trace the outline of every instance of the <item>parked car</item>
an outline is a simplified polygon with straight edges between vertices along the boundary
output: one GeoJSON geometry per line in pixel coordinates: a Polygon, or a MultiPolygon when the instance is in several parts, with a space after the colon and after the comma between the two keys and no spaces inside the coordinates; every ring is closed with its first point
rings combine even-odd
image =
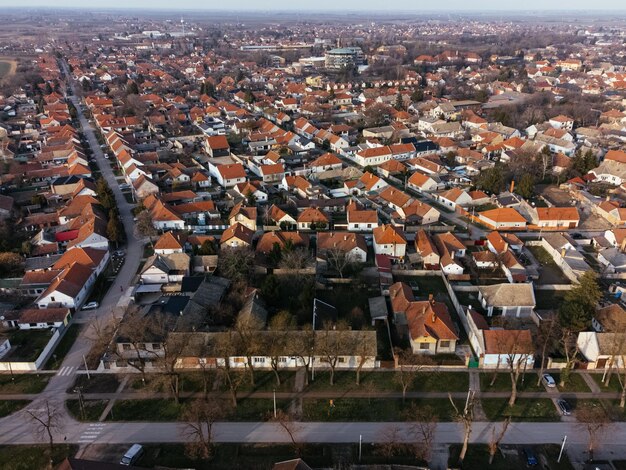
{"type": "Polygon", "coordinates": [[[136,463],[142,456],[144,452],[143,447],[139,444],[133,444],[124,455],[120,461],[120,465],[130,466],[136,463]]]}
{"type": "Polygon", "coordinates": [[[93,301],[83,305],[83,306],[81,310],[91,310],[96,309],[99,307],[99,303],[95,301],[93,301]]]}
{"type": "Polygon", "coordinates": [[[125,254],[124,250],[118,250],[114,252],[113,255],[117,257],[123,257],[125,254]]]}
{"type": "Polygon", "coordinates": [[[558,401],[557,399],[557,404],[561,412],[564,416],[568,416],[571,414],[572,408],[570,404],[564,399],[559,399],[558,401]]]}
{"type": "Polygon", "coordinates": [[[552,388],[556,387],[556,383],[553,377],[549,374],[543,374],[542,379],[542,380],[547,387],[552,388]]]}
{"type": "Polygon", "coordinates": [[[538,465],[538,460],[535,455],[531,448],[524,448],[523,450],[526,460],[526,465],[530,467],[534,467],[538,465]]]}
{"type": "Polygon", "coordinates": [[[131,186],[128,184],[126,183],[122,183],[124,184],[120,184],[119,187],[122,191],[131,189],[131,186]]]}

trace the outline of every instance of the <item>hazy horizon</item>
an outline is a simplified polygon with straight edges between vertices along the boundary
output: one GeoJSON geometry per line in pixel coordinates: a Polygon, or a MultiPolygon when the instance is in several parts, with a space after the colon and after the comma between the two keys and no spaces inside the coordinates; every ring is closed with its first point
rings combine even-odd
{"type": "Polygon", "coordinates": [[[462,0],[442,0],[433,7],[431,2],[421,7],[420,2],[411,2],[404,0],[387,0],[382,8],[380,2],[371,0],[346,0],[339,2],[332,0],[320,0],[295,7],[293,1],[281,0],[232,0],[223,5],[203,5],[194,0],[178,0],[175,7],[170,0],[136,0],[132,1],[110,0],[103,2],[72,0],[58,0],[53,3],[45,0],[23,0],[19,1],[7,0],[3,4],[10,8],[43,8],[110,9],[188,10],[205,11],[245,11],[252,12],[273,11],[314,12],[322,14],[326,11],[370,11],[395,13],[399,11],[424,12],[505,12],[568,11],[626,11],[626,5],[618,0],[596,0],[592,8],[587,0],[552,1],[538,0],[528,0],[503,6],[502,1],[490,0],[480,0],[470,8],[467,2],[462,0]]]}

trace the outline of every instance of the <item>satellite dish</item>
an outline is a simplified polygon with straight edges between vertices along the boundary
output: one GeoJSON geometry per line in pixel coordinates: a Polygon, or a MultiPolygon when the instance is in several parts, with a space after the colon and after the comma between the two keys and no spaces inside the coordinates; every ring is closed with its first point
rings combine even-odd
{"type": "Polygon", "coordinates": [[[0,316],[0,320],[5,320],[5,317],[4,316],[0,316]]]}

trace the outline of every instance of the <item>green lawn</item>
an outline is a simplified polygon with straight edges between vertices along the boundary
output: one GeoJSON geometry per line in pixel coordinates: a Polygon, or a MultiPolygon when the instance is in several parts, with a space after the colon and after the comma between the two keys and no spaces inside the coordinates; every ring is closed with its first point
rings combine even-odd
{"type": "MultiPolygon", "coordinates": [[[[48,468],[49,458],[49,446],[37,445],[23,446],[0,446],[0,467],[4,470],[35,470],[48,468]]],[[[52,459],[54,466],[60,463],[67,457],[74,456],[78,449],[77,445],[55,445],[53,448],[52,459]]]]}
{"type": "MultiPolygon", "coordinates": [[[[215,446],[213,458],[209,461],[194,460],[186,456],[184,445],[176,444],[150,444],[144,446],[145,450],[144,457],[137,463],[142,467],[151,468],[156,466],[172,468],[193,468],[199,470],[223,470],[246,469],[260,470],[271,469],[276,462],[294,459],[296,455],[292,445],[275,445],[259,444],[255,445],[221,444],[215,446]]],[[[314,468],[331,468],[333,464],[331,446],[318,444],[305,444],[301,450],[301,458],[314,468]]]]}
{"type": "MultiPolygon", "coordinates": [[[[253,386],[247,378],[238,390],[243,392],[250,391],[271,391],[275,389],[278,391],[292,391],[295,384],[296,371],[280,371],[279,375],[281,379],[281,384],[279,387],[277,384],[275,375],[273,371],[255,371],[255,385],[253,386]]],[[[229,387],[225,383],[221,390],[227,391],[229,387]]],[[[250,374],[243,372],[238,372],[247,376],[250,374]]]]}
{"type": "MultiPolygon", "coordinates": [[[[480,377],[481,391],[486,392],[506,392],[511,391],[511,381],[510,374],[505,372],[498,372],[497,377],[493,386],[490,385],[494,375],[494,372],[481,372],[480,377]]],[[[519,392],[524,391],[532,392],[539,391],[545,391],[545,388],[541,384],[537,387],[537,374],[532,371],[528,371],[525,375],[523,383],[522,382],[522,374],[520,374],[517,385],[517,389],[519,392]]]]}
{"type": "MultiPolygon", "coordinates": [[[[183,399],[177,405],[173,399],[144,399],[142,400],[120,400],[115,403],[111,414],[107,417],[107,421],[156,421],[160,422],[179,421],[189,402],[183,399]]],[[[265,421],[273,411],[273,399],[243,399],[239,398],[237,407],[233,408],[229,400],[222,400],[224,409],[226,413],[225,419],[229,421],[265,421]]],[[[277,399],[277,409],[285,409],[289,406],[290,400],[277,399]]]]}
{"type": "Polygon", "coordinates": [[[536,303],[536,308],[540,310],[549,309],[556,309],[560,306],[564,299],[566,291],[534,290],[535,297],[536,303]]]}
{"type": "Polygon", "coordinates": [[[610,377],[607,386],[602,381],[604,373],[596,373],[590,374],[593,379],[600,387],[601,391],[612,392],[621,392],[622,390],[619,379],[614,371],[610,377]]]}
{"type": "Polygon", "coordinates": [[[51,370],[58,369],[77,338],[81,328],[81,326],[77,324],[73,324],[67,330],[45,364],[44,369],[51,370]]]}
{"type": "Polygon", "coordinates": [[[120,383],[120,377],[113,374],[90,374],[89,379],[86,374],[77,375],[74,385],[68,388],[67,392],[71,394],[76,387],[82,387],[83,393],[112,393],[116,391],[120,383]]]}
{"type": "MultiPolygon", "coordinates": [[[[508,470],[525,469],[527,466],[523,454],[523,446],[502,445],[496,454],[493,463],[489,466],[489,454],[487,445],[483,444],[470,444],[463,462],[463,468],[470,469],[478,469],[487,468],[490,470],[508,470]]],[[[560,464],[556,462],[560,449],[558,445],[535,445],[530,447],[541,462],[541,455],[543,455],[548,463],[551,470],[574,470],[566,454],[561,458],[560,464]]],[[[461,448],[461,445],[456,444],[450,446],[450,451],[448,463],[450,468],[456,468],[461,448]]]]}
{"type": "Polygon", "coordinates": [[[508,407],[508,398],[482,398],[482,405],[483,409],[489,421],[500,421],[510,415],[513,421],[529,421],[534,422],[559,421],[559,415],[552,401],[546,398],[538,399],[518,398],[514,407],[508,407]]]}
{"type": "Polygon", "coordinates": [[[394,380],[394,372],[387,372],[361,371],[361,383],[358,387],[356,384],[356,372],[352,371],[339,371],[335,372],[335,383],[332,387],[329,382],[330,372],[325,370],[315,372],[315,382],[310,382],[306,390],[311,391],[361,391],[365,392],[370,391],[399,391],[401,390],[394,380]]]}
{"type": "Polygon", "coordinates": [[[65,403],[70,414],[78,420],[87,421],[98,421],[107,404],[107,400],[84,400],[84,410],[85,414],[84,419],[81,415],[80,408],[78,400],[69,400],[65,403]]]}
{"type": "Polygon", "coordinates": [[[4,358],[5,360],[10,359],[17,362],[33,362],[37,359],[48,343],[53,333],[48,330],[18,330],[9,334],[9,339],[12,347],[9,352],[4,358]]]}
{"type": "Polygon", "coordinates": [[[23,408],[31,402],[27,400],[4,400],[0,402],[0,418],[7,416],[23,408]]]}
{"type": "Polygon", "coordinates": [[[8,74],[11,69],[11,63],[4,61],[0,61],[0,79],[2,79],[8,74]]]}
{"type": "Polygon", "coordinates": [[[13,394],[17,393],[36,394],[41,392],[46,386],[51,376],[48,374],[13,374],[13,381],[10,374],[0,374],[0,394],[13,394]]]}
{"type": "MultiPolygon", "coordinates": [[[[343,421],[356,422],[361,421],[365,422],[370,421],[405,421],[405,412],[410,408],[411,404],[422,407],[427,405],[432,407],[440,421],[451,421],[453,417],[453,409],[448,399],[408,399],[403,403],[401,399],[388,399],[374,398],[370,399],[340,398],[333,400],[334,408],[330,407],[330,401],[325,399],[303,399],[303,421],[343,421]]],[[[458,401],[457,406],[462,406],[461,401],[458,401]]]]}
{"type": "MultiPolygon", "coordinates": [[[[320,371],[315,373],[315,382],[310,383],[307,390],[344,392],[345,391],[360,391],[364,392],[373,391],[401,391],[401,385],[396,381],[400,373],[391,371],[362,371],[360,385],[356,386],[356,371],[339,371],[335,373],[335,384],[331,386],[329,380],[329,371],[320,371]]],[[[458,392],[467,391],[469,386],[469,375],[465,372],[436,372],[424,371],[418,375],[414,382],[407,391],[423,392],[421,391],[458,392]]]]}
{"type": "Polygon", "coordinates": [[[560,385],[560,373],[549,373],[553,377],[557,384],[558,390],[562,392],[590,392],[590,390],[586,383],[584,379],[580,374],[574,373],[570,374],[568,382],[562,388],[560,385]]]}

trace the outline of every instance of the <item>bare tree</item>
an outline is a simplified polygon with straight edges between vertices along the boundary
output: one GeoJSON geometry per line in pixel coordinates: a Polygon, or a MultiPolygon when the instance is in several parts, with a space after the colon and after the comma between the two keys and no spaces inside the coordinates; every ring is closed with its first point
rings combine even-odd
{"type": "Polygon", "coordinates": [[[246,366],[248,370],[251,385],[255,385],[255,373],[253,357],[258,354],[262,346],[259,333],[263,329],[263,325],[256,317],[249,315],[251,316],[239,317],[236,322],[235,329],[239,337],[239,346],[246,359],[246,366]]]}
{"type": "Polygon", "coordinates": [[[418,355],[414,356],[410,350],[404,349],[396,348],[395,353],[398,357],[398,365],[396,368],[396,373],[394,376],[394,381],[400,385],[402,390],[403,403],[405,400],[407,389],[414,383],[417,378],[424,370],[428,366],[432,365],[433,363],[432,359],[424,355],[418,355]]]}
{"type": "Polygon", "coordinates": [[[142,210],[136,217],[137,220],[135,224],[137,230],[142,236],[147,237],[151,239],[156,236],[158,232],[154,226],[150,212],[147,210],[142,210]]]}
{"type": "Polygon", "coordinates": [[[311,257],[308,251],[304,248],[297,248],[292,250],[284,252],[281,259],[279,266],[282,269],[286,269],[296,271],[297,274],[300,274],[300,271],[304,269],[309,265],[311,261],[311,257]]]}
{"type": "Polygon", "coordinates": [[[376,446],[379,454],[388,459],[389,459],[396,455],[400,452],[402,447],[401,440],[403,433],[397,425],[389,425],[383,430],[380,443],[376,446]]]}
{"type": "Polygon", "coordinates": [[[304,326],[298,334],[291,334],[287,336],[288,349],[298,358],[305,369],[305,381],[304,385],[307,386],[309,382],[309,372],[312,360],[315,354],[315,332],[312,328],[311,324],[304,326]]]}
{"type": "Polygon", "coordinates": [[[222,403],[214,400],[209,401],[201,400],[194,400],[183,414],[182,418],[185,423],[183,433],[189,441],[186,445],[186,449],[189,456],[193,458],[208,459],[212,456],[214,435],[213,427],[216,422],[222,420],[226,415],[226,411],[222,403]]]}
{"type": "Polygon", "coordinates": [[[353,264],[353,258],[347,253],[339,247],[335,247],[328,249],[325,253],[327,262],[329,266],[339,274],[340,278],[343,279],[345,271],[353,264]]]}
{"type": "Polygon", "coordinates": [[[217,336],[215,343],[216,367],[221,377],[226,383],[230,392],[232,405],[236,408],[238,404],[237,397],[237,391],[240,386],[245,380],[245,375],[232,370],[230,362],[232,357],[237,354],[237,338],[234,332],[226,332],[217,336]]]}
{"type": "Polygon", "coordinates": [[[593,453],[600,441],[600,439],[609,429],[611,421],[609,416],[602,406],[587,406],[579,409],[576,413],[576,417],[579,423],[580,428],[587,432],[588,436],[588,448],[589,458],[593,460],[593,453]]]}
{"type": "Polygon", "coordinates": [[[613,369],[615,369],[618,382],[621,390],[619,407],[624,408],[626,404],[626,334],[622,333],[607,333],[606,336],[611,335],[609,341],[607,341],[610,352],[610,356],[607,363],[608,367],[604,380],[604,386],[609,386],[613,369]]]}
{"type": "Polygon", "coordinates": [[[415,439],[414,449],[416,458],[429,462],[431,457],[435,434],[438,418],[433,408],[429,406],[419,406],[412,404],[405,414],[406,419],[410,422],[411,432],[415,439]]]}
{"type": "Polygon", "coordinates": [[[553,348],[559,337],[560,333],[560,326],[556,318],[548,318],[540,323],[539,328],[535,337],[537,350],[541,357],[540,368],[537,381],[537,385],[539,386],[546,366],[546,361],[549,351],[553,348]]]}
{"type": "Polygon", "coordinates": [[[464,459],[467,451],[469,440],[471,436],[474,417],[474,408],[475,404],[474,397],[474,392],[470,390],[467,397],[465,408],[461,410],[459,409],[452,398],[451,394],[448,394],[449,400],[454,410],[455,420],[462,424],[464,429],[464,435],[462,448],[459,456],[459,460],[461,463],[464,459]]]}
{"type": "MultiPolygon", "coordinates": [[[[355,340],[354,347],[354,354],[358,359],[356,371],[356,386],[360,385],[361,372],[363,368],[367,362],[372,356],[372,345],[369,340],[370,336],[367,330],[360,330],[355,340]]],[[[376,354],[374,351],[374,355],[376,354]]]]}
{"type": "Polygon", "coordinates": [[[158,389],[161,389],[161,384],[165,385],[172,395],[177,405],[180,400],[180,371],[178,364],[189,342],[190,337],[188,333],[176,333],[172,332],[167,335],[165,340],[162,345],[162,355],[158,356],[155,362],[158,372],[153,381],[153,386],[158,389]]]}
{"type": "Polygon", "coordinates": [[[52,458],[54,446],[54,434],[60,431],[61,427],[61,421],[57,406],[52,404],[47,400],[45,400],[41,408],[37,410],[25,410],[32,425],[34,433],[38,439],[48,440],[50,456],[50,464],[52,467],[52,458]]]}
{"type": "Polygon", "coordinates": [[[525,340],[524,336],[530,337],[527,330],[508,330],[511,334],[507,335],[507,339],[503,345],[506,352],[506,361],[511,381],[511,393],[508,404],[512,406],[515,404],[517,396],[517,388],[520,375],[525,369],[532,350],[532,344],[528,345],[525,340]]]}
{"type": "Polygon", "coordinates": [[[118,331],[117,343],[112,351],[119,359],[125,360],[130,367],[140,372],[143,384],[146,384],[146,367],[148,363],[156,359],[161,351],[146,347],[146,342],[155,343],[161,343],[165,340],[164,333],[164,326],[165,318],[163,314],[150,315],[146,315],[138,309],[132,309],[127,312],[119,326],[118,331]],[[123,349],[118,348],[120,343],[123,349]]]}
{"type": "Polygon", "coordinates": [[[496,430],[495,423],[492,429],[492,436],[490,441],[488,445],[489,451],[489,465],[492,464],[499,446],[509,426],[511,421],[511,417],[509,415],[502,424],[500,431],[496,435],[496,430]]]}
{"type": "Polygon", "coordinates": [[[300,455],[302,450],[302,444],[299,439],[299,433],[302,428],[294,415],[283,410],[277,410],[276,417],[272,417],[273,421],[277,423],[284,431],[288,436],[297,455],[300,455]]]}
{"type": "Polygon", "coordinates": [[[338,324],[336,329],[331,329],[330,325],[325,325],[324,330],[318,335],[316,335],[316,352],[319,354],[321,362],[328,364],[330,371],[330,386],[334,385],[335,371],[340,358],[345,353],[347,349],[352,347],[351,338],[347,337],[345,325],[338,324]]]}
{"type": "Polygon", "coordinates": [[[279,375],[280,358],[285,356],[287,353],[289,331],[293,329],[295,325],[295,318],[287,311],[279,311],[271,320],[269,326],[270,330],[269,334],[265,334],[262,348],[270,358],[270,365],[275,375],[276,380],[276,384],[279,388],[281,384],[280,373],[279,375]]]}

